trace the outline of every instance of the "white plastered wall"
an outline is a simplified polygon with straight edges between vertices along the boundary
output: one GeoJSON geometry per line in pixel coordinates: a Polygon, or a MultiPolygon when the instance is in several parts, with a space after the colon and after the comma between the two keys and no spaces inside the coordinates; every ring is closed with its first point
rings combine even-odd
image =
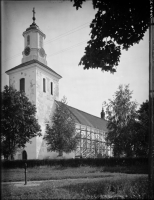
{"type": "MultiPolygon", "coordinates": [[[[41,137],[37,137],[37,145],[36,143],[37,148],[36,152],[37,154],[37,158],[41,159],[42,158],[48,157],[51,153],[47,152],[47,148],[46,143],[43,139],[45,133],[46,123],[48,123],[49,119],[49,115],[50,117],[52,115],[54,111],[53,107],[54,103],[54,99],[58,100],[59,98],[59,80],[51,73],[47,71],[42,69],[39,65],[37,65],[36,72],[36,100],[37,114],[37,118],[41,127],[42,131],[42,135],[41,137]],[[43,78],[45,79],[46,85],[46,92],[43,92],[43,78]],[[51,94],[51,81],[53,84],[53,94],[51,94]]],[[[53,151],[53,157],[55,153],[53,151]]]]}
{"type": "MultiPolygon", "coordinates": [[[[9,84],[13,86],[15,89],[19,91],[20,80],[21,78],[25,78],[25,91],[26,95],[32,103],[36,105],[36,92],[35,88],[36,84],[36,68],[34,64],[29,66],[23,69],[21,68],[15,71],[9,75],[9,84]]],[[[33,143],[29,144],[31,143],[26,143],[26,147],[24,149],[27,153],[28,159],[35,159],[36,157],[36,138],[32,138],[30,141],[33,143]]],[[[16,159],[21,159],[21,156],[22,150],[19,150],[16,155],[15,158],[16,159]]]]}

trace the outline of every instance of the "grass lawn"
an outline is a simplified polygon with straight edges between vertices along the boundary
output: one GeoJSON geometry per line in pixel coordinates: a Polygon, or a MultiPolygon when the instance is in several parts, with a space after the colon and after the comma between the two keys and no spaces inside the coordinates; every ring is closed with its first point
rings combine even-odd
{"type": "MultiPolygon", "coordinates": [[[[73,168],[67,167],[67,168],[55,166],[56,167],[52,167],[40,166],[42,167],[27,168],[27,180],[31,181],[42,180],[53,180],[71,178],[81,178],[94,177],[92,178],[99,177],[110,177],[111,175],[111,174],[107,172],[103,173],[103,168],[91,167],[81,167],[73,168]]],[[[24,179],[24,169],[18,168],[16,169],[8,169],[2,170],[2,181],[6,182],[11,181],[23,181],[24,179]]]]}
{"type": "MultiPolygon", "coordinates": [[[[147,170],[142,167],[143,168],[127,167],[119,167],[121,166],[113,167],[92,167],[88,166],[74,167],[66,167],[54,166],[50,167],[44,166],[39,166],[41,167],[27,168],[27,180],[31,181],[42,180],[53,180],[69,178],[93,178],[100,177],[98,178],[104,177],[108,177],[112,176],[123,173],[132,174],[147,174],[147,170]]],[[[14,169],[2,169],[1,172],[1,181],[4,182],[23,181],[24,179],[24,168],[18,168],[14,169]]]]}
{"type": "MultiPolygon", "coordinates": [[[[34,180],[53,180],[46,182],[41,182],[39,186],[27,187],[18,187],[13,184],[5,185],[1,184],[2,199],[107,199],[119,196],[120,197],[125,199],[129,198],[147,199],[148,191],[148,174],[130,174],[105,172],[106,170],[102,167],[95,167],[81,166],[83,167],[73,168],[51,167],[42,167],[28,168],[27,177],[27,181],[34,180]],[[72,178],[78,178],[75,180],[72,178]],[[71,179],[64,179],[69,178],[71,179]]],[[[3,170],[1,175],[2,181],[24,181],[24,169],[7,169],[3,170]]]]}

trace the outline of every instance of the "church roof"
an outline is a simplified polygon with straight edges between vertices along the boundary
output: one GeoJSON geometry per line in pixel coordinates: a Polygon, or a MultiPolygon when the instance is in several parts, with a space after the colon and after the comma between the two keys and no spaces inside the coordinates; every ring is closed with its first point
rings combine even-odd
{"type": "Polygon", "coordinates": [[[32,11],[33,12],[33,16],[32,20],[33,18],[33,23],[31,24],[29,28],[27,28],[25,32],[24,31],[23,36],[27,31],[32,30],[36,30],[40,32],[44,37],[45,38],[46,37],[44,33],[40,30],[38,26],[35,22],[36,18],[35,17],[35,9],[34,7],[32,11]]]}
{"type": "Polygon", "coordinates": [[[52,72],[53,73],[59,76],[59,78],[61,78],[63,77],[56,73],[56,72],[46,65],[42,63],[37,60],[33,59],[35,60],[31,60],[27,62],[21,64],[11,69],[6,71],[6,73],[10,72],[14,70],[19,69],[31,64],[36,63],[40,64],[41,65],[45,68],[52,72]]]}
{"type": "MultiPolygon", "coordinates": [[[[68,108],[74,117],[76,122],[76,123],[80,123],[80,124],[92,127],[97,129],[106,131],[108,130],[107,127],[107,121],[103,119],[87,113],[83,111],[77,109],[68,105],[67,106],[68,108]]],[[[62,102],[56,101],[56,103],[60,104],[62,102]]]]}
{"type": "Polygon", "coordinates": [[[39,30],[39,27],[34,23],[32,23],[29,28],[26,29],[26,31],[28,31],[34,29],[39,30]]]}
{"type": "Polygon", "coordinates": [[[24,35],[24,34],[31,30],[35,30],[39,32],[45,39],[46,37],[46,36],[35,23],[33,23],[30,25],[31,26],[27,28],[26,31],[23,32],[23,37],[24,35]]]}

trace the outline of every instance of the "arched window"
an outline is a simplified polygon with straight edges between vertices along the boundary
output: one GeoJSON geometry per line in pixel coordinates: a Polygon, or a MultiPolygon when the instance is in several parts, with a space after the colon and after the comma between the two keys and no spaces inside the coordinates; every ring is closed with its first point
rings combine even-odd
{"type": "Polygon", "coordinates": [[[28,35],[27,38],[27,45],[30,45],[30,35],[28,35]]]}
{"type": "Polygon", "coordinates": [[[25,92],[25,78],[21,78],[20,81],[20,92],[25,92]]]}
{"type": "Polygon", "coordinates": [[[44,77],[43,80],[43,92],[46,92],[46,81],[44,77]]]}
{"type": "Polygon", "coordinates": [[[51,95],[53,95],[53,83],[51,81],[51,95]]]}

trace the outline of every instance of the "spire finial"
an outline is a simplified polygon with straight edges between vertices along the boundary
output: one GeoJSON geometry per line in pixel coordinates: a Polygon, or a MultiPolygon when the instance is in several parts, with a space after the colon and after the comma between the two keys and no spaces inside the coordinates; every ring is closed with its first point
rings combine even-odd
{"type": "Polygon", "coordinates": [[[32,20],[33,18],[33,22],[35,25],[35,18],[36,20],[35,15],[35,9],[34,7],[32,11],[33,12],[33,16],[32,20]]]}

